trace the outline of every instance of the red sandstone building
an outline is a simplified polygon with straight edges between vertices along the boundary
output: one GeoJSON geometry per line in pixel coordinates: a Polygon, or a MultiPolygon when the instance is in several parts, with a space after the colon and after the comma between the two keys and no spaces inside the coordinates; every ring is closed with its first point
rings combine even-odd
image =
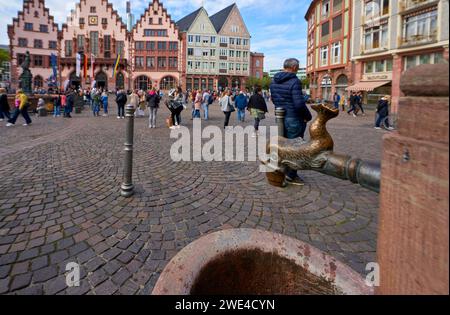
{"type": "Polygon", "coordinates": [[[255,77],[253,78],[261,79],[264,75],[264,54],[262,53],[251,52],[250,55],[250,77],[255,77]]]}
{"type": "Polygon", "coordinates": [[[17,18],[14,18],[12,24],[8,26],[8,34],[10,41],[11,71],[11,88],[15,89],[19,88],[19,78],[21,70],[20,66],[24,60],[26,52],[29,51],[31,59],[30,70],[33,76],[32,83],[34,89],[48,88],[47,80],[53,75],[50,58],[51,54],[58,55],[58,45],[57,41],[58,27],[46,6],[44,0],[29,0],[24,2],[22,11],[18,12],[17,18]]]}
{"type": "Polygon", "coordinates": [[[154,86],[156,89],[169,90],[179,85],[181,68],[179,63],[180,57],[180,45],[178,29],[174,22],[161,3],[157,0],[153,0],[149,5],[145,12],[137,22],[132,31],[133,44],[132,51],[132,76],[135,89],[147,90],[154,86]]]}
{"type": "Polygon", "coordinates": [[[351,59],[352,13],[352,1],[336,0],[313,0],[305,17],[308,22],[307,61],[307,74],[311,83],[310,89],[312,99],[332,100],[333,94],[336,92],[342,96],[346,95],[346,89],[351,83],[352,68],[351,59]]]}

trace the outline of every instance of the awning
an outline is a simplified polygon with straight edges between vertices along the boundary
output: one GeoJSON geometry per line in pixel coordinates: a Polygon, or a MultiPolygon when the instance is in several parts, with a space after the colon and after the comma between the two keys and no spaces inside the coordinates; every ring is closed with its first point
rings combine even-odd
{"type": "Polygon", "coordinates": [[[377,88],[385,85],[391,83],[391,81],[362,81],[345,89],[348,91],[372,91],[377,88]]]}

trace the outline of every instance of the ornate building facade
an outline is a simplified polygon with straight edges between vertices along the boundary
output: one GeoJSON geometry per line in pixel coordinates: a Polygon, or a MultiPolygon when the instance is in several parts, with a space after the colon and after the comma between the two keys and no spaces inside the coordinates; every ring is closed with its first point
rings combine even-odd
{"type": "Polygon", "coordinates": [[[181,55],[179,35],[177,26],[161,3],[157,0],[153,0],[132,30],[133,46],[131,47],[132,61],[132,70],[133,88],[146,90],[152,87],[164,90],[169,90],[178,86],[180,82],[181,65],[180,60],[181,55]]]}
{"type": "Polygon", "coordinates": [[[196,89],[206,89],[213,90],[217,89],[218,83],[218,63],[219,59],[218,54],[218,36],[215,28],[209,18],[207,11],[202,7],[178,21],[177,24],[179,28],[183,49],[182,49],[184,57],[182,76],[185,83],[184,88],[189,90],[196,89]]]}
{"type": "Polygon", "coordinates": [[[400,78],[404,71],[419,64],[430,64],[448,62],[449,30],[448,17],[449,7],[448,0],[424,0],[420,1],[406,0],[397,1],[391,0],[373,0],[369,1],[354,1],[354,27],[353,44],[354,78],[355,84],[348,89],[353,90],[359,90],[364,91],[364,103],[375,104],[382,95],[392,95],[392,111],[396,112],[399,99],[401,97],[400,78]]]}
{"type": "Polygon", "coordinates": [[[252,52],[250,54],[250,77],[255,77],[253,78],[261,79],[264,75],[264,54],[260,53],[252,52]]]}
{"type": "Polygon", "coordinates": [[[111,4],[106,0],[80,0],[63,26],[59,36],[61,46],[60,55],[61,78],[63,82],[69,82],[73,86],[91,86],[95,79],[97,87],[111,90],[129,88],[130,82],[129,67],[128,63],[130,38],[125,25],[111,4]],[[76,68],[76,57],[77,53],[81,55],[81,73],[77,77],[76,68]],[[115,63],[120,54],[120,60],[117,75],[113,75],[115,63]],[[86,76],[83,68],[85,55],[87,59],[87,70],[86,76]]]}
{"type": "Polygon", "coordinates": [[[45,0],[28,0],[23,2],[23,8],[13,20],[12,24],[8,26],[8,34],[10,42],[10,54],[11,58],[10,69],[10,74],[11,88],[15,89],[19,88],[19,77],[22,71],[20,66],[24,60],[26,52],[29,51],[31,59],[30,70],[33,76],[32,81],[33,89],[37,89],[48,88],[47,80],[53,75],[53,71],[51,67],[51,54],[58,55],[58,44],[57,40],[58,32],[58,27],[45,4],[45,0]]]}
{"type": "Polygon", "coordinates": [[[336,92],[342,96],[348,95],[346,90],[352,82],[351,43],[352,33],[352,0],[313,0],[305,17],[308,22],[307,61],[307,74],[310,80],[310,90],[312,99],[332,100],[333,94],[336,92]]]}

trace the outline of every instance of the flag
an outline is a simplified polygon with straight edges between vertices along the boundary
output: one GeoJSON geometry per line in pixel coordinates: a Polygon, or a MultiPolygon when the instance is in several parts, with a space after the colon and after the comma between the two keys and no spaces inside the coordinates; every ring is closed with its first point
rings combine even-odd
{"type": "Polygon", "coordinates": [[[55,82],[57,79],[57,57],[56,55],[52,53],[51,56],[51,66],[53,71],[53,75],[55,82]]]}
{"type": "Polygon", "coordinates": [[[121,55],[120,57],[120,54],[119,54],[116,61],[114,68],[113,74],[113,78],[115,78],[117,74],[117,70],[119,65],[121,55]]]}
{"type": "Polygon", "coordinates": [[[81,73],[81,56],[78,52],[76,55],[76,76],[79,77],[80,77],[81,73]]]}
{"type": "Polygon", "coordinates": [[[84,79],[86,80],[88,72],[87,69],[88,71],[87,67],[88,69],[88,59],[87,54],[84,54],[84,68],[83,66],[84,72],[84,79]]]}
{"type": "Polygon", "coordinates": [[[95,76],[95,67],[94,69],[95,61],[95,55],[93,54],[91,54],[91,66],[92,76],[92,80],[94,80],[95,76]]]}

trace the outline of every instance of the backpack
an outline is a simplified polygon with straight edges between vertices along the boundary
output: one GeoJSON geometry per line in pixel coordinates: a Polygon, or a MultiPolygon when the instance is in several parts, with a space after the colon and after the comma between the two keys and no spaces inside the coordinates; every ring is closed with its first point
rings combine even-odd
{"type": "Polygon", "coordinates": [[[214,98],[211,94],[208,99],[208,105],[212,105],[214,101],[214,98]]]}

